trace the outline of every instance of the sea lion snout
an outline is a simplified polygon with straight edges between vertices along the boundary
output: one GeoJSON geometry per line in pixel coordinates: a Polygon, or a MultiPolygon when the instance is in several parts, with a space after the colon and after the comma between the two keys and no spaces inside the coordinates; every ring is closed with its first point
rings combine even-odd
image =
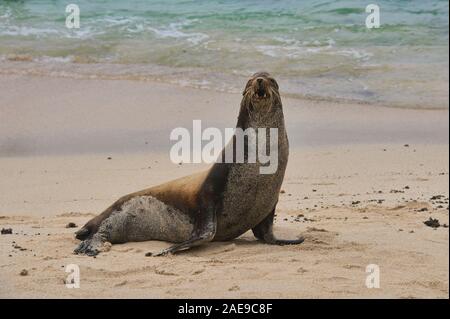
{"type": "Polygon", "coordinates": [[[254,77],[251,82],[251,85],[253,96],[259,98],[265,98],[269,97],[270,91],[269,93],[269,88],[270,84],[267,78],[260,76],[256,77],[254,77]]]}
{"type": "Polygon", "coordinates": [[[260,77],[259,76],[256,80],[256,92],[259,97],[263,97],[265,96],[267,91],[266,86],[265,82],[264,84],[264,79],[260,77]]]}

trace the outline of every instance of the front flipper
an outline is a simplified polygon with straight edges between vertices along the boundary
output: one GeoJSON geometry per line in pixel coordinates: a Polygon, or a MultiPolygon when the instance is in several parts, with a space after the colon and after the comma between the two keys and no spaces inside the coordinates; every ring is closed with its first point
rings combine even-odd
{"type": "Polygon", "coordinates": [[[156,254],[150,254],[153,256],[161,256],[175,253],[179,251],[188,249],[195,246],[198,246],[204,243],[212,241],[215,235],[217,226],[216,214],[214,208],[210,207],[210,208],[204,210],[202,215],[200,211],[199,219],[196,223],[195,227],[193,231],[192,236],[189,240],[173,245],[167,248],[156,254]]]}
{"type": "Polygon", "coordinates": [[[274,236],[273,231],[273,222],[275,211],[275,207],[272,212],[265,219],[252,229],[253,232],[256,238],[268,244],[277,245],[293,245],[300,244],[304,241],[303,237],[293,240],[278,239],[274,236]]]}

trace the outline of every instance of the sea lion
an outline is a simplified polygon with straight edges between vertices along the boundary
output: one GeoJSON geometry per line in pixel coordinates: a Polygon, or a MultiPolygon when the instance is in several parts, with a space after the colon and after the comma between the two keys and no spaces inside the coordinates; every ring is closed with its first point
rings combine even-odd
{"type": "MultiPolygon", "coordinates": [[[[235,154],[231,163],[226,163],[224,152],[235,149],[236,134],[221,154],[222,161],[216,161],[211,168],[206,171],[191,175],[124,196],[114,203],[102,213],[89,221],[76,234],[77,239],[83,240],[74,252],[78,254],[95,255],[102,251],[103,243],[109,242],[113,244],[134,241],[159,240],[176,243],[154,255],[156,256],[173,253],[212,241],[229,241],[252,229],[256,238],[268,244],[284,245],[302,243],[304,239],[300,238],[292,240],[277,239],[274,235],[272,229],[275,211],[288,159],[289,148],[278,84],[267,72],[260,72],[253,75],[248,81],[244,90],[236,127],[245,130],[249,128],[276,128],[278,132],[278,161],[276,171],[272,174],[261,174],[260,167],[264,164],[249,161],[246,152],[244,162],[237,162],[235,154]]],[[[253,141],[247,138],[244,142],[247,148],[253,141]]]]}

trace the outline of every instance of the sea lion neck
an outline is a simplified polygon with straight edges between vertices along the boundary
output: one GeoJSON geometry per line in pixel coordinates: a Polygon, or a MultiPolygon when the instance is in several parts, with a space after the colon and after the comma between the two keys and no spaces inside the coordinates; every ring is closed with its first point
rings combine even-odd
{"type": "Polygon", "coordinates": [[[252,107],[243,99],[240,109],[236,126],[236,128],[240,128],[244,130],[251,127],[255,129],[260,128],[284,128],[284,116],[282,108],[281,103],[273,103],[270,108],[267,112],[259,112],[251,111],[252,107]]]}

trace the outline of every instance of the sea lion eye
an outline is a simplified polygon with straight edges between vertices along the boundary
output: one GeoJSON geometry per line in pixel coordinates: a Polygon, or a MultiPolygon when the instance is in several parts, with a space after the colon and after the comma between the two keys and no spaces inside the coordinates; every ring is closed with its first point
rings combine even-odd
{"type": "Polygon", "coordinates": [[[271,78],[269,78],[269,80],[274,87],[278,90],[279,88],[278,84],[275,79],[271,78]]]}
{"type": "Polygon", "coordinates": [[[248,81],[242,93],[244,95],[245,95],[249,87],[251,86],[252,82],[253,79],[252,79],[248,80],[248,81]]]}

